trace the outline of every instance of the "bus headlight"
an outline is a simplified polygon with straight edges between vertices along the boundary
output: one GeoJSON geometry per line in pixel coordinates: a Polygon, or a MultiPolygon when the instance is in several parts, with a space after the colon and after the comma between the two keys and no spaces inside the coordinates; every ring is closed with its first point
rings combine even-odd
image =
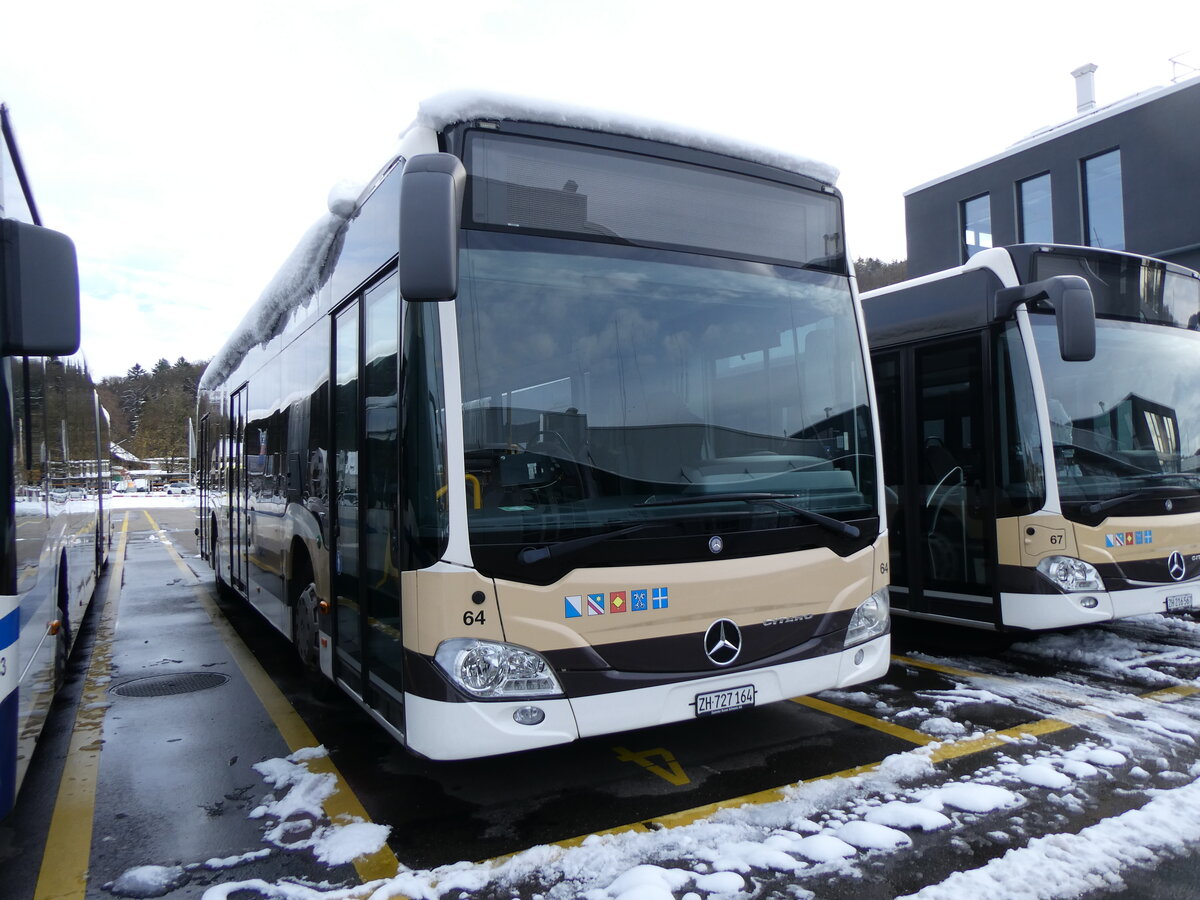
{"type": "Polygon", "coordinates": [[[1076,558],[1061,556],[1052,556],[1041,560],[1037,565],[1037,570],[1063,591],[1069,593],[1081,591],[1104,591],[1104,583],[1097,570],[1090,564],[1076,558]]]}
{"type": "Polygon", "coordinates": [[[550,667],[540,655],[530,650],[504,643],[462,638],[444,641],[436,651],[435,660],[457,686],[472,695],[480,698],[499,699],[557,695],[563,693],[550,667]]]}
{"type": "Polygon", "coordinates": [[[886,587],[873,594],[856,609],[850,621],[844,642],[844,647],[849,647],[876,637],[887,632],[890,622],[890,609],[888,591],[886,587]]]}

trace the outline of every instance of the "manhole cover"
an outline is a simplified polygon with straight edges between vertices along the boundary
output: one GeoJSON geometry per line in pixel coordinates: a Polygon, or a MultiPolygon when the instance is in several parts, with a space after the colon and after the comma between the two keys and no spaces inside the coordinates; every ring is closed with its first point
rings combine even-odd
{"type": "Polygon", "coordinates": [[[120,684],[112,689],[112,693],[128,697],[153,697],[174,695],[198,691],[221,686],[229,681],[229,676],[218,673],[180,673],[144,677],[120,684]]]}

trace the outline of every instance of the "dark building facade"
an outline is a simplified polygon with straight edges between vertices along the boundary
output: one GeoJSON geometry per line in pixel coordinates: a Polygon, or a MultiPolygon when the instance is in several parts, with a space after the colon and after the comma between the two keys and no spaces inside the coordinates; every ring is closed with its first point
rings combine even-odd
{"type": "Polygon", "coordinates": [[[1158,257],[1200,270],[1200,77],[1145,92],[1098,109],[1091,99],[1093,65],[1077,70],[1080,115],[1070,121],[1034,134],[990,159],[910,190],[905,196],[909,278],[961,265],[981,248],[1019,243],[1055,242],[1119,249],[1158,257]]]}

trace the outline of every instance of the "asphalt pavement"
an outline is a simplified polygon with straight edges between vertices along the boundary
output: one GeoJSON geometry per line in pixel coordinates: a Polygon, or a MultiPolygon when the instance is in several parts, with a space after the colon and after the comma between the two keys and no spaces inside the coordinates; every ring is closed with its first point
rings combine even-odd
{"type": "MultiPolygon", "coordinates": [[[[486,859],[544,843],[576,842],[589,833],[633,828],[653,830],[695,818],[721,806],[772,798],[784,786],[866,766],[929,739],[875,709],[886,700],[897,709],[937,694],[956,682],[947,667],[900,655],[886,681],[861,693],[857,707],[840,697],[818,698],[748,712],[717,731],[708,723],[690,723],[584,742],[551,751],[448,766],[413,759],[348,700],[312,698],[287,644],[247,608],[217,600],[208,564],[197,558],[189,509],[130,510],[117,516],[120,540],[82,630],[65,689],[57,702],[15,811],[0,826],[0,894],[6,898],[112,898],[122,877],[144,865],[180,872],[164,897],[199,897],[211,884],[236,879],[346,886],[394,873],[398,864],[432,866],[460,859],[486,859]],[[335,799],[327,808],[393,826],[390,847],[354,863],[331,867],[264,841],[265,822],[250,815],[272,795],[255,765],[319,743],[330,750],[327,768],[338,778],[335,799]]],[[[1125,896],[1169,899],[1200,896],[1200,861],[1194,856],[1124,873],[1125,896]]],[[[869,881],[829,881],[818,897],[882,897],[921,887],[903,861],[876,858],[869,881]]],[[[1000,645],[950,632],[947,642],[986,674],[1013,664],[1000,645]]],[[[970,708],[972,725],[992,732],[1019,731],[1029,716],[1013,705],[978,703],[970,708]]],[[[979,865],[1002,851],[981,839],[956,861],[932,839],[920,857],[928,870],[979,865]]],[[[1113,815],[1138,801],[1129,791],[1097,799],[1097,815],[1113,815]]],[[[946,761],[948,774],[968,774],[983,763],[966,752],[946,761]]],[[[1019,660],[1028,677],[1060,676],[1061,665],[1019,660]]],[[[1077,738],[1067,729],[1044,737],[1068,746],[1077,738]]],[[[320,823],[296,822],[298,840],[320,823]]]]}

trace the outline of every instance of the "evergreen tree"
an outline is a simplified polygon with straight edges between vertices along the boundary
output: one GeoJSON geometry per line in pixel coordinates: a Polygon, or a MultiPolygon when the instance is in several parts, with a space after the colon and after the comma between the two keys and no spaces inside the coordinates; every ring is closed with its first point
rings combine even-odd
{"type": "Polygon", "coordinates": [[[907,279],[907,260],[894,260],[886,262],[877,258],[869,257],[855,260],[854,265],[860,292],[871,290],[899,282],[907,279]]]}
{"type": "Polygon", "coordinates": [[[97,387],[102,403],[112,413],[111,440],[143,460],[160,460],[167,471],[186,472],[188,468],[188,419],[194,414],[198,381],[208,362],[192,363],[181,357],[173,364],[164,358],[158,360],[149,372],[139,364],[132,366],[124,377],[105,377],[97,387]]]}

